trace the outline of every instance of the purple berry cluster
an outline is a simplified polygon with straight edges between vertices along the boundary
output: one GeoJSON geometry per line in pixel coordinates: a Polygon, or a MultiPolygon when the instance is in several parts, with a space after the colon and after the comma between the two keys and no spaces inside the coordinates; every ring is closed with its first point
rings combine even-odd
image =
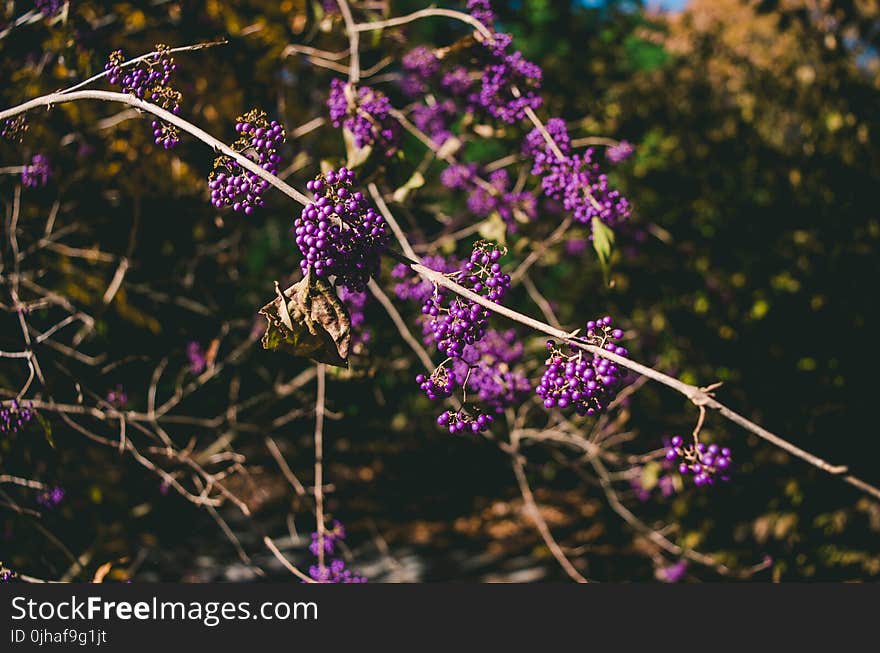
{"type": "Polygon", "coordinates": [[[617,143],[606,150],[606,156],[609,161],[614,164],[619,164],[628,159],[635,153],[635,147],[628,141],[622,140],[617,143]]]}
{"type": "Polygon", "coordinates": [[[172,75],[177,67],[166,46],[159,44],[156,48],[156,54],[146,58],[133,65],[126,66],[122,50],[113,51],[104,67],[109,82],[116,86],[121,86],[123,93],[130,93],[141,99],[151,100],[158,89],[169,86],[172,75]]]}
{"type": "Polygon", "coordinates": [[[389,237],[386,221],[368,202],[362,192],[353,190],[355,174],[343,167],[319,175],[306,186],[316,196],[316,201],[307,205],[294,223],[295,240],[303,256],[301,267],[304,275],[311,271],[319,277],[335,276],[335,285],[344,286],[354,292],[363,292],[369,278],[378,272],[380,258],[387,248],[389,237]]]}
{"type": "MultiPolygon", "coordinates": [[[[132,94],[143,100],[152,102],[176,115],[180,110],[181,93],[170,86],[171,78],[177,67],[167,45],[157,44],[156,53],[131,65],[126,65],[122,50],[117,50],[111,53],[104,67],[109,83],[121,87],[123,92],[132,94]]],[[[152,121],[154,143],[169,150],[179,143],[180,135],[178,127],[157,119],[152,121]]]]}
{"type": "Polygon", "coordinates": [[[448,71],[444,73],[441,79],[441,87],[453,96],[458,97],[465,97],[474,85],[476,79],[464,66],[454,66],[448,71]]]}
{"type": "MultiPolygon", "coordinates": [[[[309,569],[309,575],[312,580],[318,583],[363,583],[367,582],[365,578],[347,569],[343,560],[337,558],[332,560],[327,564],[320,564],[311,565],[309,569]]],[[[334,520],[332,529],[325,531],[323,542],[323,554],[333,554],[336,548],[346,537],[345,527],[339,522],[334,520]]],[[[318,533],[312,533],[312,542],[309,547],[312,554],[317,557],[322,553],[318,533]]]]}
{"type": "Polygon", "coordinates": [[[362,85],[355,91],[353,86],[337,78],[332,80],[327,105],[331,122],[335,128],[344,127],[352,136],[358,149],[369,146],[381,148],[387,156],[395,154],[400,136],[400,127],[390,114],[392,107],[389,98],[379,91],[362,85]]]}
{"type": "Polygon", "coordinates": [[[19,403],[18,399],[14,399],[8,404],[0,406],[0,433],[9,434],[15,433],[23,429],[35,416],[35,411],[30,403],[24,404],[19,403]]]}
{"type": "MultiPolygon", "coordinates": [[[[428,326],[434,342],[440,351],[450,358],[460,358],[466,345],[471,345],[480,340],[488,327],[489,310],[474,301],[455,296],[450,299],[447,291],[437,288],[423,305],[422,313],[429,316],[428,326]]],[[[510,286],[510,276],[503,272],[498,261],[507,250],[485,241],[479,241],[475,245],[470,258],[456,275],[458,282],[478,294],[494,302],[501,301],[510,286]]]]}
{"type": "MultiPolygon", "coordinates": [[[[600,414],[615,397],[622,381],[623,372],[613,362],[596,354],[583,351],[571,344],[568,356],[551,339],[546,346],[552,351],[546,362],[546,369],[535,392],[543,398],[544,407],[572,408],[579,416],[600,414]]],[[[608,316],[587,323],[586,342],[622,356],[629,354],[625,348],[614,343],[624,335],[620,329],[611,329],[612,320],[608,316]]]]}
{"type": "Polygon", "coordinates": [[[415,97],[426,93],[428,89],[427,82],[440,72],[440,60],[432,49],[422,46],[417,46],[404,55],[401,62],[404,71],[401,81],[401,89],[408,97],[415,97]]]}
{"type": "MultiPolygon", "coordinates": [[[[325,531],[323,539],[323,549],[326,554],[331,554],[334,552],[336,545],[343,541],[346,536],[346,531],[344,525],[337,520],[333,520],[331,529],[325,531]]],[[[314,556],[318,556],[321,549],[321,539],[318,533],[315,532],[311,534],[312,541],[308,548],[314,556]]]]}
{"type": "Polygon", "coordinates": [[[508,52],[512,39],[509,34],[495,33],[490,41],[484,43],[491,62],[486,66],[477,86],[468,98],[472,108],[481,108],[491,116],[512,125],[526,118],[526,109],[535,110],[541,106],[542,100],[537,91],[541,89],[543,73],[539,66],[525,59],[520,51],[508,52]]]}
{"type": "Polygon", "coordinates": [[[541,131],[536,128],[527,135],[524,145],[524,152],[533,159],[532,174],[541,176],[544,194],[548,197],[561,202],[564,208],[571,213],[575,221],[590,226],[596,217],[611,228],[630,217],[631,209],[629,202],[619,191],[610,187],[607,177],[592,160],[593,150],[588,148],[583,154],[571,154],[570,142],[564,122],[560,119],[551,119],[545,127],[562,155],[561,159],[549,144],[541,131]]]}
{"type": "Polygon", "coordinates": [[[35,10],[41,14],[46,18],[50,18],[58,14],[65,4],[65,0],[35,0],[34,5],[35,10]]]}
{"type": "Polygon", "coordinates": [[[716,478],[725,481],[729,480],[728,471],[732,463],[731,451],[728,447],[720,448],[717,444],[706,445],[701,442],[696,441],[692,444],[685,445],[683,438],[679,436],[674,436],[667,447],[665,457],[667,461],[679,461],[678,470],[683,476],[693,474],[694,485],[701,486],[714,484],[716,478]]]}
{"type": "Polygon", "coordinates": [[[460,386],[464,401],[478,400],[488,411],[473,406],[469,409],[445,412],[438,419],[438,424],[447,427],[453,434],[468,430],[476,433],[484,430],[490,426],[493,420],[492,412],[499,414],[525,397],[531,390],[528,378],[516,368],[522,357],[523,347],[517,340],[515,330],[503,332],[488,330],[480,340],[464,348],[462,356],[452,361],[446,361],[435,369],[431,375],[418,374],[416,381],[429,399],[439,400],[452,396],[460,386]]]}
{"type": "Polygon", "coordinates": [[[46,508],[50,509],[58,506],[63,500],[65,496],[65,491],[60,487],[57,486],[50,489],[39,493],[36,497],[37,503],[46,508]]]}
{"type": "MultiPolygon", "coordinates": [[[[450,136],[449,126],[461,112],[482,113],[506,123],[513,124],[525,118],[527,109],[536,109],[541,106],[541,99],[537,92],[541,88],[543,74],[539,66],[526,60],[520,52],[511,50],[512,36],[494,31],[494,14],[488,0],[473,0],[467,3],[467,10],[489,30],[490,34],[477,33],[475,42],[461,50],[465,59],[443,66],[450,53],[446,52],[441,59],[437,52],[423,46],[414,47],[403,58],[400,86],[404,96],[415,99],[425,95],[426,105],[416,107],[412,114],[413,122],[438,145],[444,143],[450,136]]],[[[337,116],[345,115],[352,102],[345,103],[340,90],[333,101],[337,116]]],[[[331,107],[331,119],[335,115],[331,107]]]]}
{"type": "Polygon", "coordinates": [[[463,190],[472,188],[476,184],[477,168],[476,164],[472,163],[466,164],[456,163],[450,165],[444,169],[440,176],[441,183],[447,188],[457,190],[463,190]]]}
{"type": "Polygon", "coordinates": [[[464,432],[478,433],[486,431],[490,427],[494,420],[493,416],[488,413],[477,412],[473,414],[464,409],[454,411],[444,411],[436,420],[438,425],[448,428],[450,434],[456,434],[464,432]]]}
{"type": "Polygon", "coordinates": [[[527,377],[517,368],[523,356],[523,346],[514,330],[498,331],[489,329],[479,341],[465,348],[461,358],[453,361],[453,369],[457,380],[464,390],[465,396],[473,399],[474,395],[481,403],[500,415],[506,408],[514,405],[526,397],[532,389],[527,377]]]}
{"type": "MultiPolygon", "coordinates": [[[[405,301],[411,301],[422,304],[428,301],[434,293],[435,289],[432,283],[413,273],[409,266],[403,263],[399,263],[392,270],[392,277],[399,281],[394,287],[393,292],[398,299],[405,301]]],[[[429,255],[422,258],[422,264],[433,270],[449,275],[455,274],[460,270],[463,263],[455,258],[446,258],[436,255],[429,255]]]]}
{"type": "MultiPolygon", "coordinates": [[[[208,185],[211,192],[211,202],[216,208],[230,207],[235,211],[251,215],[256,207],[264,206],[263,195],[269,186],[269,182],[252,172],[244,168],[234,159],[222,154],[214,161],[214,168],[209,177],[208,185]]],[[[246,114],[237,118],[235,129],[240,135],[231,148],[246,157],[270,174],[277,174],[281,157],[277,150],[285,141],[285,130],[277,121],[269,120],[263,111],[253,109],[246,114]]]]}
{"type": "MultiPolygon", "coordinates": [[[[422,302],[423,328],[426,345],[435,345],[448,358],[429,375],[419,374],[415,380],[429,399],[440,400],[452,396],[460,387],[464,407],[454,411],[444,411],[436,422],[453,433],[486,431],[493,422],[493,413],[499,413],[526,395],[531,389],[526,377],[516,369],[523,351],[514,331],[498,332],[488,329],[489,311],[479,304],[448,293],[441,288],[419,280],[411,280],[396,285],[395,293],[398,297],[422,302]]],[[[427,266],[442,272],[462,285],[492,301],[501,301],[510,285],[510,277],[502,271],[499,261],[505,250],[489,242],[480,241],[475,244],[470,258],[461,264],[434,257],[423,261],[427,266]]],[[[399,265],[393,273],[396,278],[407,279],[408,268],[399,265]]]]}
{"type": "Polygon", "coordinates": [[[186,353],[189,364],[189,369],[192,374],[197,375],[201,374],[207,368],[207,359],[203,346],[197,341],[191,341],[187,343],[186,353]]]}
{"type": "Polygon", "coordinates": [[[463,164],[457,163],[449,166],[441,173],[441,183],[448,188],[467,191],[467,207],[477,218],[487,218],[494,213],[500,215],[511,233],[516,232],[518,222],[529,222],[535,219],[537,212],[537,200],[532,193],[513,189],[509,173],[503,169],[493,171],[489,176],[488,181],[483,181],[477,174],[476,164],[463,164]]]}
{"type": "Polygon", "coordinates": [[[486,218],[496,212],[503,220],[511,233],[516,232],[518,223],[527,223],[535,219],[537,215],[537,200],[531,192],[513,190],[509,172],[503,168],[490,173],[487,183],[475,183],[469,192],[467,201],[468,207],[475,216],[481,218],[486,218]]]}
{"type": "Polygon", "coordinates": [[[466,7],[468,12],[477,20],[490,29],[494,25],[495,15],[493,11],[489,0],[468,0],[466,7]]]}
{"type": "Polygon", "coordinates": [[[428,376],[421,374],[417,375],[416,380],[420,388],[426,395],[432,401],[446,398],[452,396],[458,384],[456,377],[445,365],[440,365],[428,376]]]}
{"type": "Polygon", "coordinates": [[[441,146],[453,135],[449,128],[457,113],[457,107],[454,101],[450,99],[437,101],[432,98],[425,104],[417,104],[413,108],[410,116],[414,125],[428,136],[437,146],[441,146]]]}
{"type": "Polygon", "coordinates": [[[311,565],[309,569],[309,575],[312,580],[317,583],[366,583],[367,579],[347,569],[343,560],[339,559],[332,559],[329,565],[320,566],[318,565],[311,565]]]}
{"type": "Polygon", "coordinates": [[[25,187],[34,188],[45,186],[47,184],[50,174],[49,159],[40,153],[34,155],[29,163],[23,166],[21,177],[22,183],[25,187]]]}

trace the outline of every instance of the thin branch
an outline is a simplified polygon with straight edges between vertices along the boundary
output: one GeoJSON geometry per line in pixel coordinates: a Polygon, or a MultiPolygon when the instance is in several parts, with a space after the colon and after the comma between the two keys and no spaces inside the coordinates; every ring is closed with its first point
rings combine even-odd
{"type": "Polygon", "coordinates": [[[243,167],[273,185],[286,195],[303,205],[307,205],[311,200],[306,196],[263,168],[195,125],[158,106],[140,99],[133,95],[106,91],[89,90],[70,92],[54,93],[38,97],[19,105],[0,112],[0,121],[42,106],[48,107],[62,103],[86,100],[95,100],[120,103],[129,105],[156,116],[190,134],[219,152],[233,159],[243,167]]]}
{"type": "MultiPolygon", "coordinates": [[[[445,17],[455,19],[470,25],[483,36],[489,40],[493,40],[493,34],[486,26],[469,14],[457,11],[439,8],[427,8],[400,17],[366,23],[360,23],[355,26],[355,32],[379,30],[402,25],[424,18],[433,17],[445,17]]],[[[340,6],[344,3],[340,2],[340,6]]]]}
{"type": "Polygon", "coordinates": [[[324,567],[324,545],[325,533],[323,495],[323,426],[325,410],[325,383],[326,369],[324,363],[317,363],[317,391],[315,407],[315,424],[314,439],[315,453],[314,476],[314,488],[318,541],[318,560],[320,569],[324,567]]]}
{"type": "Polygon", "coordinates": [[[578,571],[568,559],[554,538],[538,507],[526,477],[521,460],[518,454],[512,454],[512,466],[522,495],[525,503],[526,511],[532,518],[539,533],[551,552],[565,572],[575,581],[581,583],[588,583],[587,579],[582,575],[578,571]]]}
{"type": "Polygon", "coordinates": [[[359,37],[358,27],[354,20],[349,6],[347,0],[337,0],[342,15],[344,20],[349,41],[350,60],[349,67],[349,80],[351,84],[357,84],[360,79],[359,37]]]}

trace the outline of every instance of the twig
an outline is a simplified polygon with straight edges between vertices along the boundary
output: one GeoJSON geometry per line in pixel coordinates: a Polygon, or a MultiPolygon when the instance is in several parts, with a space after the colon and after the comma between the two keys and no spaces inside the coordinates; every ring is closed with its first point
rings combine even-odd
{"type": "Polygon", "coordinates": [[[323,569],[324,565],[324,545],[325,533],[323,495],[323,427],[325,408],[325,367],[324,363],[317,363],[317,392],[315,406],[315,421],[314,442],[315,450],[314,479],[314,488],[318,541],[318,557],[319,567],[323,569]]]}

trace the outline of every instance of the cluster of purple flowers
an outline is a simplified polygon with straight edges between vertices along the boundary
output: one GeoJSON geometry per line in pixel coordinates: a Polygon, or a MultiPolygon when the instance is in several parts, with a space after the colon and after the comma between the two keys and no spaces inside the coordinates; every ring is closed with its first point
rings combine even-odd
{"type": "Polygon", "coordinates": [[[725,481],[729,480],[728,471],[732,463],[731,451],[727,447],[722,448],[715,444],[707,445],[701,442],[685,445],[683,438],[675,435],[667,448],[665,456],[667,461],[679,461],[678,470],[683,476],[693,474],[694,483],[699,486],[714,484],[716,478],[725,481]]]}
{"type": "MultiPolygon", "coordinates": [[[[255,207],[264,206],[263,193],[269,188],[269,182],[252,172],[244,168],[234,159],[222,154],[215,160],[214,169],[210,174],[208,186],[211,190],[211,203],[218,208],[230,205],[234,211],[251,215],[255,207]]],[[[235,129],[241,136],[232,145],[233,150],[240,153],[271,174],[277,174],[281,157],[277,149],[285,142],[285,130],[276,120],[269,121],[264,111],[254,109],[243,116],[238,117],[235,129]]]]}
{"type": "MultiPolygon", "coordinates": [[[[180,110],[181,93],[173,89],[170,84],[172,75],[177,67],[167,45],[157,44],[156,53],[139,61],[133,65],[126,65],[122,50],[117,50],[111,53],[104,67],[109,83],[121,87],[124,93],[130,93],[143,100],[152,102],[176,115],[180,110]]],[[[175,126],[160,120],[152,120],[154,143],[169,150],[179,143],[180,137],[179,130],[175,126]]]]}
{"type": "MultiPolygon", "coordinates": [[[[556,347],[556,343],[550,339],[546,346],[551,350],[544,373],[535,393],[543,398],[544,406],[548,408],[557,407],[561,409],[572,407],[578,415],[595,415],[603,411],[617,394],[623,375],[615,363],[599,355],[583,351],[571,344],[569,356],[556,347]]],[[[606,316],[598,320],[587,322],[586,342],[621,356],[629,354],[625,348],[614,343],[624,335],[620,329],[611,329],[612,318],[606,316]]]]}
{"type": "MultiPolygon", "coordinates": [[[[329,564],[319,564],[311,565],[309,569],[309,577],[317,583],[363,583],[367,582],[365,578],[347,569],[343,560],[337,558],[330,560],[329,564]]],[[[334,520],[332,529],[325,531],[323,539],[323,554],[333,554],[338,544],[342,542],[346,536],[345,527],[339,522],[334,520]]],[[[312,542],[309,547],[312,554],[317,557],[322,553],[319,535],[316,531],[312,536],[312,542]]]]}
{"type": "Polygon", "coordinates": [[[362,192],[353,190],[355,174],[343,167],[319,175],[306,186],[317,197],[316,201],[307,205],[294,223],[295,240],[303,256],[301,263],[303,275],[311,271],[321,277],[335,276],[335,284],[362,293],[369,278],[378,272],[380,258],[387,248],[389,237],[386,221],[368,202],[362,192]]]}
{"type": "Polygon", "coordinates": [[[18,432],[26,426],[35,416],[35,411],[30,403],[26,404],[19,403],[17,399],[13,399],[10,403],[0,407],[0,433],[9,434],[18,432]]]}
{"type": "Polygon", "coordinates": [[[36,497],[37,503],[45,507],[50,509],[55,507],[61,503],[65,496],[63,488],[57,486],[48,490],[40,492],[36,497]]]}
{"type": "Polygon", "coordinates": [[[548,197],[561,202],[564,208],[571,213],[575,221],[590,226],[596,217],[611,228],[630,217],[631,209],[629,202],[619,191],[610,187],[607,177],[592,160],[593,150],[588,148],[583,154],[571,154],[571,147],[564,121],[558,118],[549,120],[546,129],[559,151],[555,151],[540,129],[536,128],[527,135],[524,144],[524,153],[533,159],[532,174],[541,176],[544,194],[548,197]]]}
{"type": "Polygon", "coordinates": [[[392,107],[389,98],[379,91],[363,85],[357,89],[339,79],[332,79],[327,105],[331,122],[334,127],[343,127],[352,135],[355,145],[359,148],[370,146],[382,148],[388,157],[396,151],[400,135],[400,127],[390,114],[392,107]]]}
{"type": "Polygon", "coordinates": [[[195,375],[201,374],[205,369],[207,365],[207,360],[205,352],[201,344],[197,341],[191,341],[187,343],[186,353],[189,364],[189,368],[191,373],[195,375]]]}
{"type": "Polygon", "coordinates": [[[351,329],[351,352],[358,354],[364,353],[372,337],[371,331],[365,328],[365,308],[368,298],[368,293],[364,291],[353,291],[342,285],[338,290],[338,296],[348,310],[351,329]]]}
{"type": "Polygon", "coordinates": [[[21,178],[22,183],[25,187],[34,188],[45,186],[47,184],[50,174],[49,162],[48,158],[39,153],[34,155],[29,163],[23,166],[21,178]]]}
{"type": "Polygon", "coordinates": [[[537,214],[537,200],[531,192],[514,189],[508,171],[504,169],[493,171],[486,182],[480,179],[473,164],[453,164],[441,173],[441,182],[447,187],[467,191],[467,207],[477,218],[487,218],[496,212],[503,220],[511,233],[516,232],[518,223],[533,221],[537,214]]]}
{"type": "Polygon", "coordinates": [[[35,10],[47,18],[50,18],[59,13],[65,4],[65,0],[35,0],[34,5],[35,10]]]}

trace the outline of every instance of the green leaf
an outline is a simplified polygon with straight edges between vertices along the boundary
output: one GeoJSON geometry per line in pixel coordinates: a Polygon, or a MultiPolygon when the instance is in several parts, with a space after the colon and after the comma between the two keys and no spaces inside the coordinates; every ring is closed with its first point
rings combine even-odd
{"type": "Polygon", "coordinates": [[[478,234],[486,240],[497,243],[501,245],[506,245],[506,240],[507,226],[500,214],[496,210],[481,224],[478,230],[478,234]]]}
{"type": "Polygon", "coordinates": [[[650,462],[644,466],[642,472],[641,485],[644,490],[651,491],[657,485],[662,468],[657,462],[650,462]]]}
{"type": "Polygon", "coordinates": [[[597,217],[593,217],[592,222],[593,247],[597,254],[604,273],[607,275],[608,269],[608,263],[611,253],[614,240],[614,232],[597,217]]]}
{"type": "Polygon", "coordinates": [[[368,145],[359,149],[355,144],[354,137],[349,130],[344,128],[343,131],[343,136],[346,149],[347,158],[346,165],[349,169],[355,169],[365,163],[369,158],[372,151],[372,146],[368,145]]]}
{"type": "Polygon", "coordinates": [[[404,185],[396,189],[393,194],[393,200],[398,203],[401,203],[405,201],[411,190],[421,188],[425,183],[425,178],[420,172],[416,171],[407,181],[404,185]]]}
{"type": "Polygon", "coordinates": [[[285,351],[293,355],[340,367],[346,367],[351,338],[350,318],[346,309],[339,300],[333,287],[321,279],[309,274],[301,281],[282,292],[276,283],[276,298],[258,312],[267,318],[267,328],[262,340],[263,347],[270,350],[285,351]]]}
{"type": "Polygon", "coordinates": [[[51,422],[39,412],[34,412],[35,416],[42,429],[43,429],[44,435],[49,445],[53,448],[55,448],[55,443],[53,438],[53,434],[51,422]]]}

